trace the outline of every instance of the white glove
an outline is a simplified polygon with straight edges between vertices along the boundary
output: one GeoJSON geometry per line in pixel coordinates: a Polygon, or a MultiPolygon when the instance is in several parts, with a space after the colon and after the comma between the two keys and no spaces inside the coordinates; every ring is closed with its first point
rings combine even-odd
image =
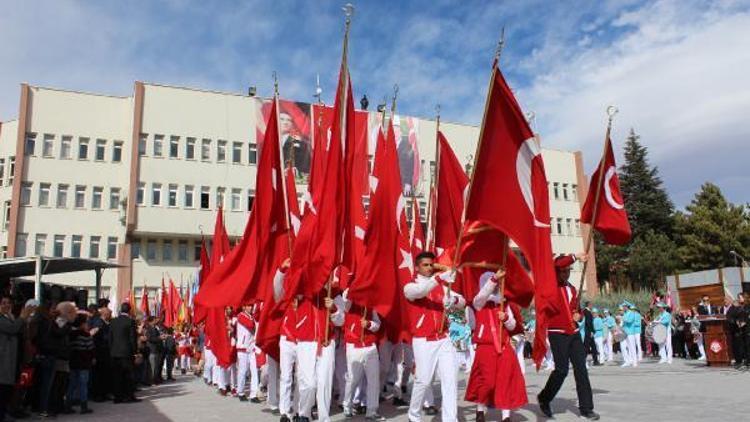
{"type": "Polygon", "coordinates": [[[454,283],[456,279],[456,275],[455,271],[450,270],[444,272],[438,276],[442,280],[446,283],[450,284],[454,283]]]}

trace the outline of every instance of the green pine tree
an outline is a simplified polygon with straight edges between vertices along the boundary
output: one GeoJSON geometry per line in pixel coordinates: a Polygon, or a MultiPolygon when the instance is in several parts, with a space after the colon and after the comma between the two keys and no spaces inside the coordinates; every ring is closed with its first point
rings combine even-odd
{"type": "Polygon", "coordinates": [[[750,213],[744,205],[733,205],[725,199],[719,187],[707,181],[692,201],[686,208],[686,212],[677,213],[675,221],[679,255],[684,269],[695,271],[735,265],[735,258],[729,251],[734,251],[746,257],[750,251],[750,213]]]}
{"type": "Polygon", "coordinates": [[[671,239],[673,235],[673,217],[674,207],[663,186],[656,167],[650,166],[647,155],[648,151],[646,147],[641,144],[639,137],[632,128],[624,149],[625,162],[621,165],[619,173],[620,184],[634,239],[639,238],[649,231],[664,234],[671,239]]]}

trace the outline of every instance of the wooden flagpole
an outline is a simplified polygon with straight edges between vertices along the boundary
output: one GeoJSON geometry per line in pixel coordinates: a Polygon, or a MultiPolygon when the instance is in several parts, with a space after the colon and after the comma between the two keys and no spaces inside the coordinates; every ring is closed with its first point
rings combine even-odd
{"type": "MultiPolygon", "coordinates": [[[[291,230],[292,230],[289,209],[288,197],[287,193],[285,168],[283,158],[283,145],[280,131],[278,130],[279,114],[279,94],[277,73],[274,70],[273,74],[274,84],[274,98],[276,114],[277,134],[279,145],[279,157],[280,169],[274,169],[274,171],[279,170],[280,172],[280,183],[282,187],[283,201],[285,212],[285,221],[286,225],[288,249],[290,258],[292,257],[293,246],[291,230]]],[[[293,158],[293,153],[291,155],[293,158]]]]}
{"type": "MultiPolygon", "coordinates": [[[[586,255],[588,255],[593,242],[596,220],[598,215],[599,207],[600,195],[604,179],[603,169],[608,148],[611,148],[610,138],[613,118],[619,109],[613,106],[609,106],[606,111],[608,118],[608,122],[604,142],[604,146],[598,169],[598,176],[596,183],[596,188],[593,212],[588,234],[585,241],[584,250],[586,255]]],[[[581,300],[586,272],[589,260],[587,259],[583,262],[583,266],[579,283],[577,297],[579,306],[581,300]]]]}
{"type": "Polygon", "coordinates": [[[440,145],[439,141],[440,125],[440,107],[439,103],[436,107],[436,122],[435,145],[435,170],[431,176],[431,185],[428,193],[429,197],[427,214],[428,218],[427,230],[425,242],[425,250],[432,250],[432,247],[435,241],[435,224],[437,200],[437,192],[439,180],[440,158],[440,145]]]}

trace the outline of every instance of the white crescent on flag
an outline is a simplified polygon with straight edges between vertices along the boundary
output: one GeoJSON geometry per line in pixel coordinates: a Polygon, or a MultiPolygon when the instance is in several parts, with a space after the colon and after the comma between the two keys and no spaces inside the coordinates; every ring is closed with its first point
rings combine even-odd
{"type": "Polygon", "coordinates": [[[612,178],[616,175],[616,170],[614,166],[610,166],[607,170],[605,174],[604,185],[604,191],[606,200],[611,207],[617,210],[620,210],[624,208],[624,204],[617,202],[612,195],[612,191],[610,183],[612,178]]]}
{"type": "Polygon", "coordinates": [[[541,150],[536,142],[535,138],[531,137],[524,141],[518,151],[516,162],[516,170],[519,187],[530,212],[534,219],[534,224],[536,227],[547,228],[551,225],[538,221],[535,214],[534,198],[532,190],[532,162],[534,158],[541,154],[541,150]]]}

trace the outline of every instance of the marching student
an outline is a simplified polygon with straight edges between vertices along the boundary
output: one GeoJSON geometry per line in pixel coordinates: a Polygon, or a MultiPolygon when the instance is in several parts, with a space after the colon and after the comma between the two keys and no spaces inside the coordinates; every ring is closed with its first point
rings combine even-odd
{"type": "Polygon", "coordinates": [[[352,417],[352,403],[355,390],[362,385],[363,377],[366,382],[366,401],[367,405],[366,420],[371,421],[385,421],[384,417],[378,414],[379,400],[379,357],[377,347],[378,335],[381,325],[379,315],[371,309],[364,308],[359,305],[353,303],[347,299],[348,288],[343,294],[345,315],[343,330],[343,336],[346,348],[346,382],[343,397],[343,409],[345,417],[352,417]]]}
{"type": "Polygon", "coordinates": [[[658,363],[663,363],[672,364],[673,355],[672,344],[672,316],[669,308],[664,302],[660,302],[656,305],[662,311],[658,318],[658,322],[665,327],[667,333],[665,342],[659,345],[659,351],[660,359],[658,363]]]}
{"type": "Polygon", "coordinates": [[[605,308],[603,311],[604,315],[603,319],[605,332],[604,338],[605,348],[604,346],[605,357],[602,359],[608,362],[612,362],[614,358],[613,351],[613,344],[614,340],[613,335],[613,330],[615,329],[616,323],[615,318],[611,315],[609,310],[605,308]]]}
{"type": "Polygon", "coordinates": [[[569,371],[569,363],[573,366],[579,408],[581,417],[591,420],[599,420],[599,415],[593,411],[593,396],[586,366],[586,354],[578,328],[578,323],[583,318],[578,305],[576,288],[568,282],[570,275],[570,267],[576,259],[587,260],[587,254],[581,253],[577,255],[561,255],[554,260],[558,285],[559,301],[558,311],[549,318],[549,342],[555,363],[555,368],[550,375],[545,386],[537,397],[542,413],[549,418],[554,417],[550,405],[560,389],[569,371]]]}
{"type": "Polygon", "coordinates": [[[501,268],[496,273],[488,272],[479,277],[480,290],[473,300],[472,305],[475,311],[475,324],[472,343],[476,344],[476,353],[465,395],[466,400],[477,403],[476,422],[484,422],[486,412],[490,406],[501,410],[502,422],[510,422],[510,410],[519,408],[528,402],[525,386],[525,380],[510,340],[511,336],[523,331],[523,325],[519,308],[511,306],[497,290],[499,284],[506,274],[501,268]]]}
{"type": "Polygon", "coordinates": [[[465,306],[464,298],[450,289],[449,285],[455,281],[448,268],[438,263],[434,263],[435,255],[430,252],[422,252],[415,258],[417,276],[403,287],[404,294],[410,305],[410,320],[412,335],[412,345],[416,367],[415,379],[408,413],[409,421],[420,422],[422,415],[422,406],[426,392],[430,385],[436,369],[440,377],[442,396],[442,422],[457,421],[457,369],[455,356],[456,350],[447,334],[446,310],[463,310],[465,306]],[[435,270],[444,272],[435,276],[435,270]]]}
{"type": "MultiPolygon", "coordinates": [[[[299,382],[294,383],[294,374],[297,363],[297,298],[293,303],[287,307],[283,316],[280,340],[279,383],[279,397],[278,404],[281,417],[279,422],[290,422],[299,409],[299,382]],[[293,399],[293,386],[297,387],[293,399]]],[[[286,273],[290,264],[290,260],[286,259],[275,274],[274,281],[274,299],[277,304],[284,297],[284,284],[286,273]]]]}
{"type": "Polygon", "coordinates": [[[630,366],[637,367],[639,359],[637,343],[638,344],[640,340],[641,315],[633,310],[634,305],[628,301],[624,301],[620,306],[622,307],[624,312],[622,320],[622,328],[627,336],[625,342],[627,346],[623,353],[625,360],[622,367],[630,366]]]}
{"type": "Polygon", "coordinates": [[[600,366],[605,360],[604,340],[604,336],[605,328],[604,321],[601,317],[598,309],[593,307],[592,311],[593,321],[594,340],[597,351],[598,356],[600,357],[599,364],[600,366]]]}
{"type": "Polygon", "coordinates": [[[255,342],[256,322],[253,316],[253,305],[245,305],[240,313],[235,317],[237,357],[237,394],[240,401],[248,401],[248,396],[246,393],[246,383],[248,375],[250,376],[249,396],[252,403],[261,403],[257,396],[259,385],[259,379],[258,370],[255,357],[255,342]]]}

